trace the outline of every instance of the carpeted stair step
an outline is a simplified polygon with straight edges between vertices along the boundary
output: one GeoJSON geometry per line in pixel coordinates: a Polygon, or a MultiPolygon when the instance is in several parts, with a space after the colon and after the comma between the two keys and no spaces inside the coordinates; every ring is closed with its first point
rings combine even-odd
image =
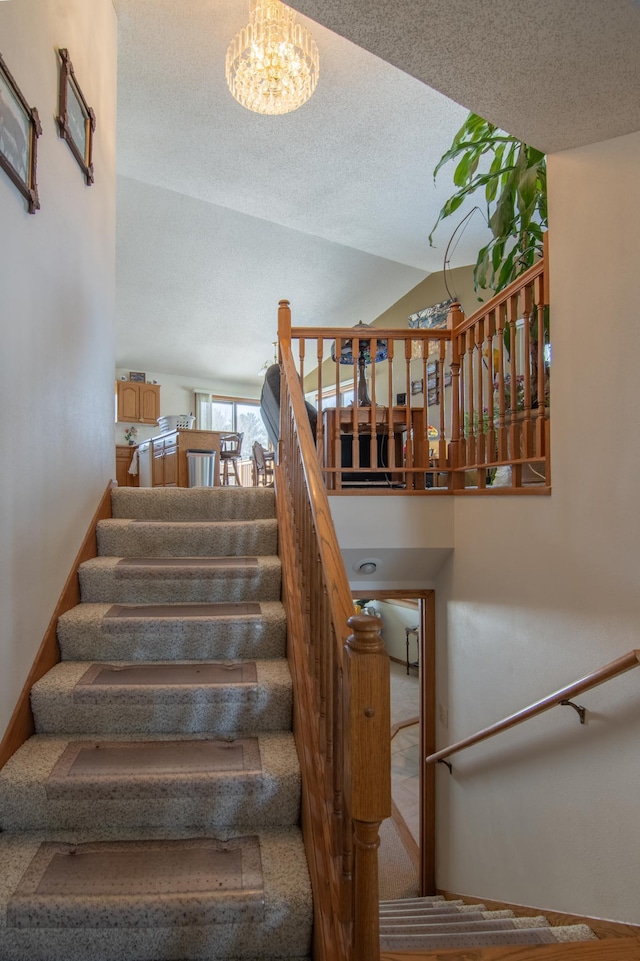
{"type": "Polygon", "coordinates": [[[286,659],[275,660],[222,662],[202,661],[135,662],[60,662],[34,685],[31,692],[31,701],[37,733],[89,733],[93,735],[155,733],[193,733],[226,734],[290,729],[292,702],[291,677],[286,659]]]}
{"type": "Polygon", "coordinates": [[[193,489],[175,488],[120,488],[112,491],[112,517],[117,518],[161,521],[168,519],[175,521],[222,521],[233,520],[250,521],[276,517],[274,489],[265,488],[243,488],[222,487],[193,489]]]}
{"type": "Polygon", "coordinates": [[[271,958],[304,959],[310,957],[312,914],[310,889],[303,844],[298,828],[258,831],[233,829],[217,837],[187,831],[179,838],[166,839],[153,834],[59,833],[0,834],[0,957],[5,961],[190,961],[271,958]]]}
{"type": "Polygon", "coordinates": [[[87,603],[144,604],[223,602],[248,600],[257,601],[280,601],[281,569],[279,558],[274,556],[256,556],[252,557],[195,558],[187,557],[143,558],[96,557],[80,565],[79,574],[82,601],[87,603]]]}
{"type": "Polygon", "coordinates": [[[431,899],[400,899],[394,902],[380,902],[380,918],[395,917],[414,917],[423,914],[429,915],[435,913],[477,910],[481,911],[486,910],[484,904],[472,905],[467,905],[461,900],[451,900],[439,899],[435,896],[431,899]]]}
{"type": "Polygon", "coordinates": [[[426,912],[413,918],[404,915],[397,918],[390,917],[380,918],[380,927],[386,931],[399,927],[403,930],[411,926],[439,924],[453,922],[458,920],[462,922],[483,921],[498,921],[515,918],[513,911],[507,910],[491,911],[483,910],[481,905],[479,910],[468,911],[464,910],[436,912],[426,912]]]}
{"type": "Polygon", "coordinates": [[[475,918],[473,913],[461,913],[454,918],[445,915],[440,921],[428,921],[411,923],[399,922],[395,924],[389,924],[381,925],[381,937],[386,938],[398,935],[406,936],[423,935],[434,936],[439,934],[456,933],[487,932],[545,928],[549,926],[548,920],[542,916],[522,918],[484,917],[475,918]]]}
{"type": "Polygon", "coordinates": [[[243,555],[277,555],[277,522],[275,517],[248,521],[152,521],[125,519],[101,520],[97,526],[98,553],[103,556],[226,556],[243,555]]]}
{"type": "Polygon", "coordinates": [[[522,918],[513,920],[513,927],[504,930],[478,931],[469,932],[451,931],[447,933],[429,934],[415,934],[381,935],[380,941],[381,951],[419,951],[426,952],[448,948],[470,949],[488,946],[553,944],[576,941],[594,940],[596,936],[587,925],[576,925],[556,927],[517,928],[514,922],[530,920],[522,918]]]}
{"type": "Polygon", "coordinates": [[[426,906],[435,902],[439,905],[457,903],[464,903],[460,900],[458,901],[448,900],[442,895],[433,895],[431,896],[423,896],[411,898],[395,899],[380,899],[379,904],[380,910],[387,909],[396,909],[417,904],[426,906]]]}
{"type": "Polygon", "coordinates": [[[138,740],[121,736],[106,740],[83,738],[74,739],[37,735],[27,740],[0,772],[0,831],[53,830],[91,830],[97,823],[124,830],[164,824],[173,832],[194,828],[211,830],[231,824],[259,826],[284,826],[298,823],[300,807],[300,775],[294,740],[290,733],[264,733],[257,736],[218,739],[202,736],[185,739],[175,735],[159,735],[138,740]]]}
{"type": "Polygon", "coordinates": [[[206,604],[122,605],[82,603],[64,614],[58,620],[58,639],[63,660],[194,660],[220,657],[265,659],[285,656],[286,620],[281,602],[249,602],[206,604]]]}

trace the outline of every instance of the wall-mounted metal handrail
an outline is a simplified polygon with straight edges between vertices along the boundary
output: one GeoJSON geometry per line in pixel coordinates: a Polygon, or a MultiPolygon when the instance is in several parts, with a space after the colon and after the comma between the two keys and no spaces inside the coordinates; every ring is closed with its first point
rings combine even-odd
{"type": "Polygon", "coordinates": [[[640,662],[640,650],[632,650],[614,661],[519,711],[470,736],[426,757],[426,763],[433,764],[458,752],[481,742],[567,701],[576,696],[638,666],[640,662]]]}

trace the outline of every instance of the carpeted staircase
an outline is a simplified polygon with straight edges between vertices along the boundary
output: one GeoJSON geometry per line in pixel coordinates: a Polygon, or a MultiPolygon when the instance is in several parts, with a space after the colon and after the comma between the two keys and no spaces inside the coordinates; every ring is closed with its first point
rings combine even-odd
{"type": "Polygon", "coordinates": [[[581,924],[551,927],[544,916],[516,917],[511,910],[487,911],[482,904],[467,905],[462,901],[446,900],[439,896],[380,902],[380,942],[382,951],[423,951],[446,949],[467,949],[506,945],[536,945],[593,940],[597,937],[588,926],[581,924]]]}
{"type": "Polygon", "coordinates": [[[4,961],[172,961],[288,958],[305,961],[310,957],[312,913],[309,879],[299,827],[300,775],[291,729],[292,691],[285,651],[286,624],[280,598],[280,575],[273,489],[119,489],[112,493],[113,519],[98,523],[99,556],[80,567],[81,604],[61,617],[58,628],[62,660],[32,688],[32,704],[37,732],[0,771],[0,958],[4,961]]]}

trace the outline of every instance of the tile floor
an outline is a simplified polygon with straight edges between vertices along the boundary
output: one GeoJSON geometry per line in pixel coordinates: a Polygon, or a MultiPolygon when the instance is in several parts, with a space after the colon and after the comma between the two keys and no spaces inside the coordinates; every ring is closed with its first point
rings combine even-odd
{"type": "MultiPolygon", "coordinates": [[[[419,726],[415,724],[401,729],[391,742],[391,763],[392,797],[417,844],[419,840],[418,811],[419,801],[419,726]]],[[[392,727],[404,720],[419,716],[419,680],[414,671],[407,677],[405,666],[390,661],[391,683],[391,721],[392,727]]]]}

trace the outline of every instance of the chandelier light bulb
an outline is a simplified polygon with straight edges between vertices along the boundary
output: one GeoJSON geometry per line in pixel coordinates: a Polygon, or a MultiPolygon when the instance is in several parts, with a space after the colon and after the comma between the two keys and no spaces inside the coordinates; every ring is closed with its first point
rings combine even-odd
{"type": "Polygon", "coordinates": [[[225,66],[225,75],[230,92],[243,107],[261,114],[274,115],[289,113],[304,104],[315,91],[319,73],[319,57],[317,45],[306,28],[297,22],[295,12],[278,0],[250,0],[250,22],[232,40],[227,51],[225,66]]]}

